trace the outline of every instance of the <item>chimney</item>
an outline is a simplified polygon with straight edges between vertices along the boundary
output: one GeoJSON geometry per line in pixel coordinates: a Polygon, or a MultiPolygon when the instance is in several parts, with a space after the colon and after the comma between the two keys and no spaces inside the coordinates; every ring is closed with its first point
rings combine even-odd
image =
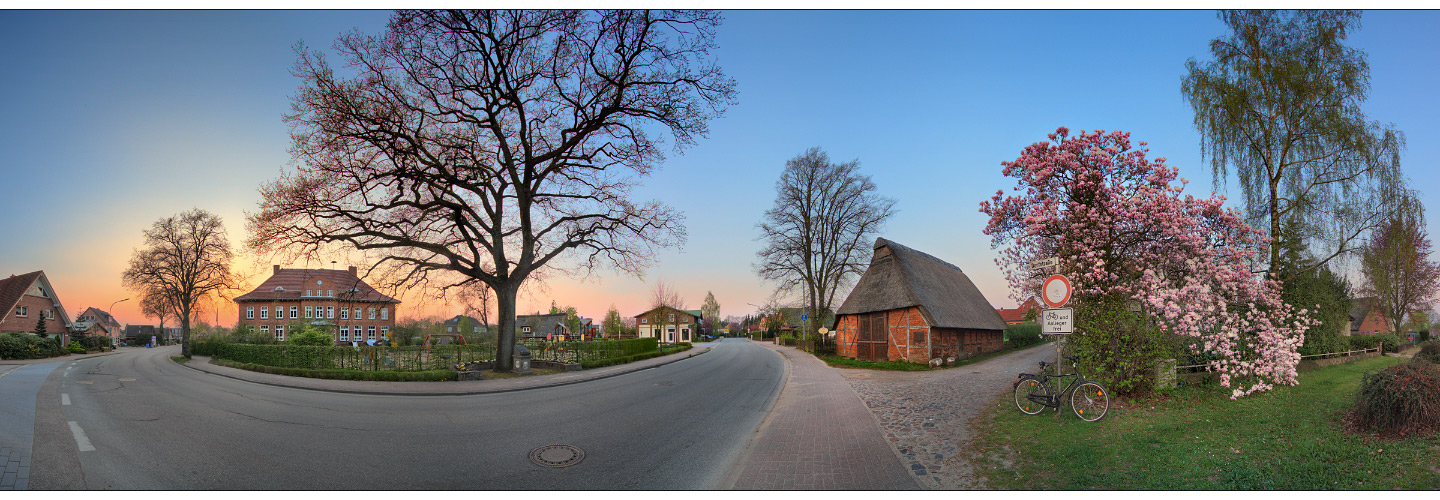
{"type": "Polygon", "coordinates": [[[277,264],[273,266],[274,274],[278,274],[281,268],[281,266],[277,264]]]}
{"type": "Polygon", "coordinates": [[[358,274],[357,272],[358,270],[356,266],[349,266],[348,270],[349,272],[352,276],[357,276],[358,278],[358,274]]]}

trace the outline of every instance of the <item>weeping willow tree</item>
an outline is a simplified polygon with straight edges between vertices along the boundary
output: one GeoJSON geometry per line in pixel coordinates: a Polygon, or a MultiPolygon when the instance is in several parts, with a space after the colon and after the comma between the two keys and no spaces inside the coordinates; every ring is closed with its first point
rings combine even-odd
{"type": "Polygon", "coordinates": [[[1399,164],[1405,136],[1391,126],[1368,120],[1361,109],[1371,83],[1365,53],[1344,44],[1348,32],[1359,27],[1359,11],[1223,11],[1218,16],[1232,30],[1229,35],[1212,40],[1210,47],[1214,60],[1202,63],[1190,58],[1181,91],[1195,111],[1194,124],[1201,136],[1203,153],[1209,157],[1216,185],[1228,182],[1233,172],[1238,179],[1250,224],[1268,229],[1276,244],[1269,245],[1269,274],[1287,280],[1283,273],[1306,273],[1338,257],[1355,253],[1366,234],[1385,223],[1389,214],[1420,209],[1406,186],[1399,164]],[[1280,253],[1286,238],[1304,238],[1318,255],[1303,268],[1283,269],[1280,253]],[[1296,227],[1282,232],[1282,223],[1292,220],[1296,227]]]}

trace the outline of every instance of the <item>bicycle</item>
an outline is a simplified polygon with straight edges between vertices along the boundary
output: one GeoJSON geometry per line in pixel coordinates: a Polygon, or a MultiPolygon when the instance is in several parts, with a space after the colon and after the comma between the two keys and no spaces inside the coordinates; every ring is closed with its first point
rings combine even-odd
{"type": "Polygon", "coordinates": [[[1067,393],[1070,394],[1071,408],[1080,419],[1091,422],[1101,420],[1109,411],[1108,391],[1097,382],[1086,380],[1078,369],[1078,357],[1066,356],[1072,363],[1075,373],[1060,374],[1058,365],[1042,361],[1038,362],[1042,371],[1039,375],[1024,373],[1019,374],[1014,386],[1015,403],[1022,413],[1029,415],[1038,414],[1047,407],[1054,407],[1058,413],[1067,393]],[[1064,390],[1056,392],[1054,379],[1075,376],[1064,390]],[[1045,370],[1054,365],[1057,373],[1051,374],[1045,370]]]}

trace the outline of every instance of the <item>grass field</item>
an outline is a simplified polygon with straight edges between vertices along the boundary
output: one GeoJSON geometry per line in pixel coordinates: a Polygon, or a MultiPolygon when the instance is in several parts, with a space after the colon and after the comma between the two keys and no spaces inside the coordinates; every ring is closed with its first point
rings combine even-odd
{"type": "Polygon", "coordinates": [[[1301,373],[1300,386],[1286,386],[1232,401],[1226,390],[1217,386],[1180,387],[1169,395],[1130,401],[1120,408],[1112,401],[1111,411],[1102,421],[1090,423],[1079,420],[1067,406],[1058,415],[1052,410],[1033,417],[1020,414],[1009,395],[978,420],[975,444],[977,472],[987,477],[989,487],[999,489],[1100,489],[1141,490],[1248,489],[1305,490],[1338,489],[1440,489],[1440,436],[1385,441],[1366,434],[1344,433],[1342,417],[1352,406],[1362,374],[1398,363],[1403,359],[1382,357],[1301,373]]]}

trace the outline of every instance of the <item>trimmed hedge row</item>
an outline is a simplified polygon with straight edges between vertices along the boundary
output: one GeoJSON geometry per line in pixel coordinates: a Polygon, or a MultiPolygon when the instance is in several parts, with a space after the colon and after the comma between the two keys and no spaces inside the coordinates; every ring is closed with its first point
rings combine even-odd
{"type": "Polygon", "coordinates": [[[431,346],[427,353],[424,347],[415,346],[397,347],[375,346],[305,346],[281,344],[267,345],[227,343],[214,347],[212,357],[256,365],[314,370],[399,371],[412,371],[448,370],[455,364],[494,359],[494,346],[489,344],[431,346]]]}
{"type": "Polygon", "coordinates": [[[389,370],[379,371],[371,371],[336,369],[309,369],[281,367],[239,362],[216,358],[212,360],[213,364],[257,372],[281,375],[328,379],[370,381],[451,381],[458,380],[458,372],[451,370],[406,371],[389,370]]]}
{"type": "Polygon", "coordinates": [[[576,342],[536,342],[523,344],[531,351],[532,360],[545,360],[571,363],[601,360],[635,355],[655,351],[658,347],[657,338],[633,338],[623,339],[576,342]]]}
{"type": "Polygon", "coordinates": [[[1009,347],[1016,348],[1026,347],[1044,342],[1040,325],[1034,322],[1024,322],[1008,326],[1004,333],[1005,340],[1009,347]]]}
{"type": "Polygon", "coordinates": [[[53,357],[67,354],[66,346],[62,346],[58,337],[43,337],[26,333],[6,333],[0,335],[0,359],[33,359],[53,357]]]}
{"type": "Polygon", "coordinates": [[[589,369],[607,366],[622,364],[643,360],[688,350],[692,348],[691,344],[687,343],[682,343],[673,348],[667,348],[663,350],[656,350],[651,352],[634,354],[619,357],[595,360],[588,360],[579,362],[583,369],[589,369]]]}

